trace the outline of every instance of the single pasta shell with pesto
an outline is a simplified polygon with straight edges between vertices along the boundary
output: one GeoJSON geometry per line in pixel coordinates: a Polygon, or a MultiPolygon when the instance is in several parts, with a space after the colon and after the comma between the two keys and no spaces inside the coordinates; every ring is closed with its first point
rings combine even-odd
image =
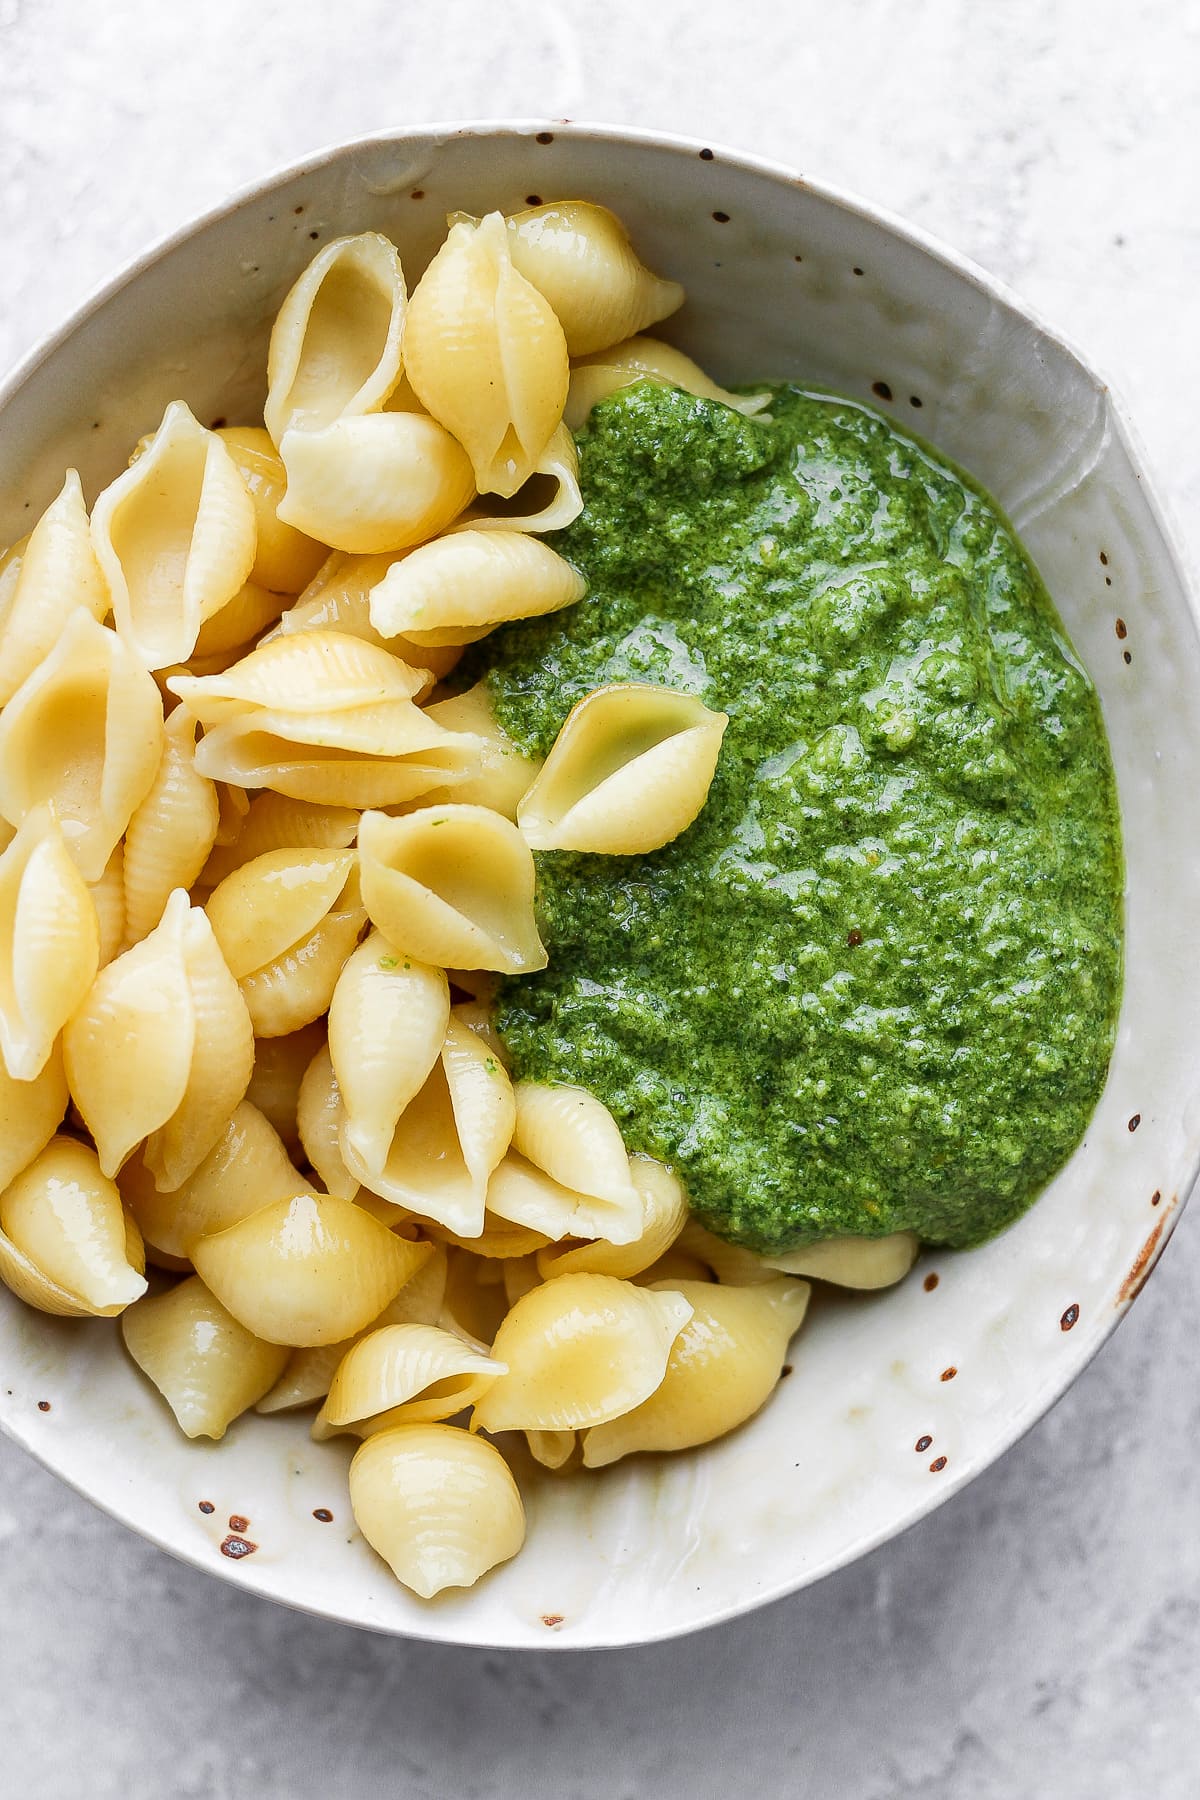
{"type": "Polygon", "coordinates": [[[547,966],[534,915],[535,871],[531,851],[514,824],[486,807],[453,803],[423,808],[397,819],[371,810],[362,815],[358,836],[363,902],[372,921],[395,947],[418,959],[438,966],[522,974],[547,966]]]}
{"type": "Polygon", "coordinates": [[[703,1282],[656,1283],[654,1291],[671,1292],[692,1306],[692,1316],[674,1342],[661,1386],[635,1409],[589,1430],[582,1443],[585,1467],[602,1467],[634,1451],[675,1451],[705,1443],[737,1427],[760,1408],[777,1385],[790,1339],[802,1323],[810,1295],[809,1283],[782,1277],[758,1287],[726,1287],[703,1282]]]}
{"type": "Polygon", "coordinates": [[[473,1586],[488,1570],[516,1555],[525,1539],[525,1516],[519,1492],[503,1457],[492,1445],[451,1425],[402,1425],[368,1438],[354,1456],[349,1476],[352,1511],[360,1531],[404,1586],[426,1600],[447,1588],[473,1586]]]}
{"type": "Polygon", "coordinates": [[[230,1228],[196,1241],[191,1255],[198,1274],[226,1308],[253,1334],[273,1344],[320,1345],[352,1337],[379,1315],[427,1253],[427,1247],[400,1238],[351,1202],[310,1192],[278,1199],[230,1228]]]}
{"type": "Polygon", "coordinates": [[[23,1299],[42,1310],[66,1314],[71,1300],[77,1314],[112,1316],[146,1292],[143,1250],[138,1232],[127,1219],[117,1186],[103,1175],[94,1150],[72,1139],[57,1136],[0,1195],[0,1276],[23,1299]]]}
{"type": "Polygon", "coordinates": [[[45,1067],[59,1032],[86,995],[99,968],[99,930],[94,902],[68,851],[51,805],[33,808],[0,858],[0,1049],[10,1077],[29,1082],[45,1067]]]}
{"type": "Polygon", "coordinates": [[[895,1284],[909,1272],[919,1251],[919,1241],[915,1233],[903,1231],[876,1238],[845,1236],[830,1238],[761,1259],[767,1268],[860,1290],[874,1290],[895,1284]]]}
{"type": "Polygon", "coordinates": [[[372,413],[380,409],[400,379],[402,337],[407,296],[398,250],[383,234],[367,232],[330,241],[309,263],[286,297],[274,323],[268,353],[268,397],[263,411],[267,430],[277,446],[290,429],[316,432],[342,418],[372,413]]]}
{"type": "Polygon", "coordinates": [[[282,439],[280,449],[289,485],[278,512],[281,519],[334,548],[358,554],[397,551],[433,538],[451,524],[475,496],[475,481],[468,458],[455,436],[429,416],[407,413],[378,413],[340,419],[318,431],[289,430],[282,439]]]}
{"type": "Polygon", "coordinates": [[[593,407],[612,393],[643,380],[680,389],[699,398],[718,402],[749,417],[763,413],[771,398],[767,392],[746,396],[732,393],[715,384],[694,361],[675,347],[650,336],[636,335],[578,362],[572,369],[569,395],[563,419],[571,431],[580,431],[593,407]]]}
{"type": "Polygon", "coordinates": [[[545,298],[513,265],[509,233],[499,212],[478,221],[463,220],[454,224],[412,295],[406,333],[405,366],[410,384],[430,414],[454,434],[469,456],[479,491],[511,496],[536,469],[561,419],[568,388],[569,358],[562,328],[545,298]]]}
{"type": "Polygon", "coordinates": [[[597,1273],[629,1279],[652,1267],[674,1242],[688,1218],[688,1200],[677,1177],[667,1167],[651,1158],[639,1155],[629,1158],[629,1172],[643,1204],[641,1234],[630,1244],[614,1244],[604,1240],[553,1242],[537,1253],[537,1272],[543,1280],[559,1274],[582,1272],[597,1273]]]}
{"type": "Polygon", "coordinates": [[[457,1335],[434,1326],[398,1323],[371,1332],[352,1347],[336,1371],[326,1400],[314,1423],[312,1435],[318,1442],[346,1430],[364,1438],[395,1425],[446,1420],[476,1402],[507,1366],[477,1350],[457,1335]]]}
{"type": "Polygon", "coordinates": [[[122,1315],[122,1337],[132,1358],[162,1394],[186,1437],[221,1439],[230,1423],[258,1401],[278,1380],[288,1359],[288,1348],[259,1340],[228,1313],[195,1275],[164,1293],[143,1298],[122,1315]]]}
{"type": "Polygon", "coordinates": [[[492,1345],[492,1357],[507,1364],[509,1372],[497,1378],[475,1407],[471,1427],[493,1432],[510,1429],[563,1431],[594,1426],[622,1415],[645,1401],[662,1383],[672,1345],[692,1316],[692,1303],[680,1293],[656,1292],[605,1275],[577,1274],[556,1277],[526,1293],[503,1319],[492,1345]]]}
{"type": "Polygon", "coordinates": [[[586,592],[586,581],[570,563],[535,537],[523,532],[466,527],[422,546],[393,564],[370,596],[370,617],[375,628],[385,639],[401,635],[414,645],[466,644],[482,638],[502,622],[556,612],[579,601],[586,592]]]}
{"type": "Polygon", "coordinates": [[[21,684],[51,652],[72,610],[81,605],[97,622],[105,617],[110,603],[107,584],[94,554],[79,475],[68,469],[62,489],[27,537],[0,557],[0,705],[6,704],[21,684]]]}
{"type": "Polygon", "coordinates": [[[571,357],[599,351],[677,311],[686,296],[679,283],[653,275],[639,260],[623,223],[607,208],[585,201],[566,201],[532,207],[507,218],[513,266],[546,298],[561,323],[571,357]]]}
{"type": "Polygon", "coordinates": [[[728,717],[709,710],[698,698],[661,687],[639,684],[617,684],[596,690],[572,708],[542,768],[517,809],[517,824],[531,847],[622,855],[645,854],[670,842],[696,820],[707,799],[728,717]]]}

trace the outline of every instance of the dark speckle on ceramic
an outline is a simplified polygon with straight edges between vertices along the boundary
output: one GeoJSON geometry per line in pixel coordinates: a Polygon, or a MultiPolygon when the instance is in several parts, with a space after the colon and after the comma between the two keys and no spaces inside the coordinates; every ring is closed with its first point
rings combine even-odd
{"type": "Polygon", "coordinates": [[[931,1271],[925,1277],[923,1285],[926,1292],[932,1292],[938,1287],[940,1278],[936,1272],[931,1271]]]}
{"type": "Polygon", "coordinates": [[[1120,640],[1124,640],[1127,635],[1127,627],[1123,618],[1118,617],[1115,622],[1115,629],[1116,635],[1120,640]]]}
{"type": "Polygon", "coordinates": [[[947,1457],[943,1455],[934,1459],[929,1466],[931,1472],[941,1472],[947,1465],[947,1457]]]}
{"type": "Polygon", "coordinates": [[[541,1618],[541,1623],[545,1626],[552,1629],[556,1629],[562,1626],[564,1619],[563,1615],[555,1614],[544,1614],[541,1618]]]}
{"type": "Polygon", "coordinates": [[[916,1453],[921,1454],[925,1453],[932,1445],[933,1439],[931,1435],[925,1434],[916,1440],[915,1449],[916,1453]]]}
{"type": "Polygon", "coordinates": [[[1128,1304],[1136,1297],[1154,1265],[1161,1247],[1165,1218],[1160,1218],[1142,1246],[1122,1285],[1118,1297],[1118,1305],[1128,1304]]]}
{"type": "Polygon", "coordinates": [[[198,1508],[201,1513],[207,1515],[211,1515],[215,1510],[215,1505],[211,1501],[205,1500],[198,1501],[198,1508]]]}
{"type": "Polygon", "coordinates": [[[254,1553],[257,1549],[258,1545],[241,1536],[231,1534],[224,1539],[220,1546],[221,1553],[228,1558],[235,1561],[240,1560],[254,1553]]]}
{"type": "Polygon", "coordinates": [[[958,1373],[957,1366],[951,1365],[941,1371],[940,1380],[944,1383],[954,1379],[958,1373]]]}
{"type": "Polygon", "coordinates": [[[1141,1122],[1141,1113],[1136,1113],[1130,1117],[1128,1124],[1128,1129],[1130,1133],[1136,1132],[1141,1122]]]}
{"type": "Polygon", "coordinates": [[[229,1518],[229,1528],[232,1533],[243,1534],[248,1530],[250,1521],[247,1517],[233,1513],[229,1518]]]}
{"type": "Polygon", "coordinates": [[[1080,1309],[1078,1303],[1073,1303],[1062,1313],[1060,1321],[1060,1327],[1063,1332],[1070,1331],[1078,1321],[1080,1314],[1080,1309]]]}

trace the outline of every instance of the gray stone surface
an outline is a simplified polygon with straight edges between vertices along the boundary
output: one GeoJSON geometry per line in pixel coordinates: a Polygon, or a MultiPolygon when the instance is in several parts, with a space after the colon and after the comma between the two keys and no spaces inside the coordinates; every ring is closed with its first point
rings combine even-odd
{"type": "MultiPolygon", "coordinates": [[[[682,1796],[959,1797],[1194,1795],[1200,1786],[1200,1469],[1195,1330],[1200,1300],[1200,1218],[1192,1214],[1115,1341],[1046,1422],[970,1491],[907,1536],[815,1590],[724,1628],[659,1648],[599,1655],[484,1655],[381,1640],[275,1609],[171,1562],[81,1502],[7,1443],[0,1445],[0,1793],[15,1800],[405,1796],[682,1796]]],[[[1200,12],[1194,0],[1010,0],[1000,9],[958,0],[844,0],[838,5],[613,0],[603,9],[574,0],[337,1],[211,0],[203,7],[146,0],[0,0],[0,365],[6,365],[143,243],[264,169],[328,141],[401,121],[533,113],[659,125],[758,150],[874,197],[949,239],[1017,286],[1072,335],[1125,391],[1193,555],[1199,541],[1200,451],[1194,413],[1200,12]]]]}

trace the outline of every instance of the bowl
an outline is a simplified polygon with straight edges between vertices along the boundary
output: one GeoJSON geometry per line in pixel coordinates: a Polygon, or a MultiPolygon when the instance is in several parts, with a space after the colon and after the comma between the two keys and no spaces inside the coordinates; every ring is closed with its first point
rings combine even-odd
{"type": "Polygon", "coordinates": [[[900,1532],[981,1473],[1062,1394],[1116,1325],[1152,1269],[1194,1181],[1199,1149],[1200,965],[1192,952],[1200,891],[1200,647],[1179,561],[1122,411],[1104,382],[1021,302],[955,254],[877,210],[758,160],[658,134],[537,122],[414,128],[340,146],[260,183],[151,251],[84,307],[0,389],[0,544],[22,535],[74,464],[90,499],[177,396],[206,423],[259,416],[270,320],[297,272],[329,237],[374,228],[394,236],[412,276],[439,242],[447,210],[514,209],[539,197],[593,197],[621,214],[648,263],[685,283],[689,303],[665,331],[722,381],[792,377],[869,402],[965,466],[1005,507],[1041,571],[1100,694],[1115,761],[1127,855],[1127,981],[1111,1075],[1085,1140],[1033,1209],[999,1238],[972,1253],[927,1253],[899,1289],[823,1304],[796,1344],[794,1373],[753,1422],[702,1452],[625,1463],[582,1480],[534,1482],[526,1550],[475,1588],[423,1604],[401,1589],[354,1530],[345,1492],[345,1443],[312,1444],[306,1417],[243,1418],[215,1448],[186,1442],[107,1324],[61,1322],[30,1312],[0,1290],[0,1426],[50,1469],[162,1548],[249,1591],[374,1630],[472,1645],[593,1647],[655,1640],[713,1623],[804,1586],[900,1532]]]}

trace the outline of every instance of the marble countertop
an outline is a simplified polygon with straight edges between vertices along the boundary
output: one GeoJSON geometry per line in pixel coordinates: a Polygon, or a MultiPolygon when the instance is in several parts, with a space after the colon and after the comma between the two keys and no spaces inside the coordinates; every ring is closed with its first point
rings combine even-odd
{"type": "MultiPolygon", "coordinates": [[[[1127,1323],[1059,1407],[989,1474],[917,1529],[815,1589],[715,1631],[622,1653],[490,1655],[374,1638],[260,1603],[164,1557],[74,1496],[7,1442],[0,1443],[0,1790],[18,1800],[162,1800],[346,1800],[363,1795],[700,1800],[733,1794],[873,1800],[1192,1796],[1200,1753],[1200,1417],[1192,1323],[1200,1308],[1200,1219],[1192,1209],[1127,1323]]],[[[1010,282],[1072,336],[1125,393],[1194,563],[1200,546],[1200,443],[1191,415],[1200,248],[1195,209],[1200,7],[1133,0],[1016,0],[985,10],[965,0],[846,0],[839,6],[611,0],[604,12],[575,0],[463,0],[438,8],[397,0],[161,6],[149,0],[0,0],[0,368],[9,364],[143,244],[263,170],[336,138],[421,119],[548,115],[662,126],[757,151],[869,196],[943,236],[1010,282]]]]}

